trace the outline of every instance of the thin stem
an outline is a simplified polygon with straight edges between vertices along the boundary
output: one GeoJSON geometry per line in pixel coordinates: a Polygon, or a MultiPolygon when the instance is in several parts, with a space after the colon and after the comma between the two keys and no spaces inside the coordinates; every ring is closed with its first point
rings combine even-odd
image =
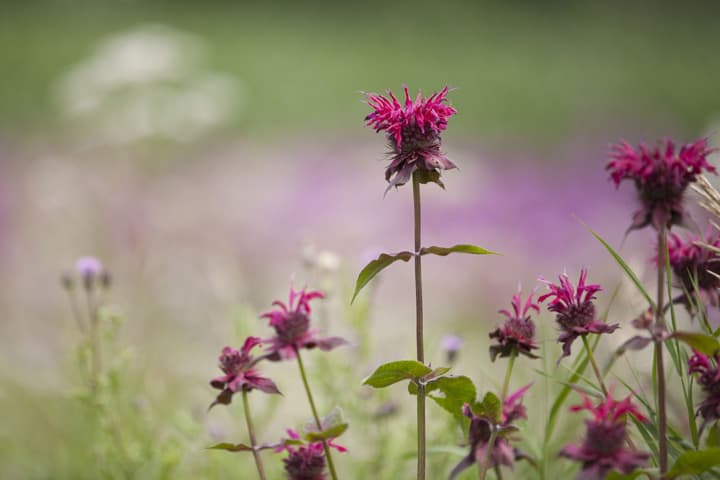
{"type": "Polygon", "coordinates": [[[656,333],[655,346],[656,364],[657,384],[658,390],[657,394],[658,406],[659,451],[660,476],[663,480],[666,476],[668,464],[667,439],[666,437],[667,425],[666,402],[666,390],[663,353],[663,342],[661,336],[657,334],[665,331],[665,324],[663,316],[663,310],[665,286],[665,275],[667,248],[667,233],[665,225],[663,223],[658,230],[658,266],[657,289],[657,307],[655,313],[655,327],[656,333]]]}
{"type": "Polygon", "coordinates": [[[257,443],[249,405],[248,396],[248,391],[243,388],[242,392],[244,411],[249,436],[255,461],[260,479],[265,480],[266,479],[262,462],[259,452],[256,449],[257,443]]]}
{"type": "Polygon", "coordinates": [[[500,401],[501,405],[504,405],[505,400],[507,396],[512,371],[514,367],[516,356],[517,358],[517,353],[514,349],[510,355],[508,366],[506,370],[505,378],[503,384],[501,392],[500,401]]]}
{"type": "Polygon", "coordinates": [[[91,389],[94,395],[96,395],[99,387],[99,380],[101,372],[101,350],[99,334],[99,321],[98,308],[94,299],[93,293],[91,288],[85,288],[89,322],[89,338],[91,353],[90,378],[91,384],[91,389]]]}
{"type": "MultiPolygon", "coordinates": [[[[479,479],[484,480],[490,465],[491,456],[496,440],[498,425],[491,425],[492,430],[491,435],[488,441],[487,449],[484,461],[479,467],[479,479]]],[[[502,418],[502,411],[508,391],[511,377],[517,355],[517,351],[513,350],[510,355],[502,387],[500,398],[501,412],[500,414],[502,418]]],[[[501,479],[499,472],[499,465],[495,464],[494,468],[497,476],[501,479]]]]}
{"type": "Polygon", "coordinates": [[[599,383],[603,393],[606,398],[608,397],[608,390],[604,382],[603,377],[595,359],[593,351],[586,337],[586,335],[582,335],[581,338],[596,377],[599,383]]]}
{"type": "Polygon", "coordinates": [[[501,470],[499,464],[496,464],[494,467],[494,471],[496,476],[496,480],[503,480],[503,478],[501,470]]]}
{"type": "MultiPolygon", "coordinates": [[[[322,431],[322,426],[309,385],[300,352],[296,347],[295,351],[300,371],[301,376],[306,392],[317,428],[322,431]]],[[[337,476],[331,455],[331,451],[326,441],[323,441],[323,445],[324,451],[332,479],[337,480],[337,476]]]]}
{"type": "Polygon", "coordinates": [[[479,468],[478,480],[485,480],[487,471],[491,460],[492,450],[493,450],[497,435],[497,425],[492,424],[490,425],[491,431],[490,437],[488,441],[488,447],[486,451],[485,457],[482,463],[479,468]]]}
{"type": "MultiPolygon", "coordinates": [[[[416,355],[419,362],[424,363],[423,303],[422,292],[422,266],[420,253],[421,247],[421,211],[419,174],[416,170],[413,175],[413,201],[414,223],[414,250],[415,254],[414,261],[416,309],[416,355]]],[[[417,448],[418,452],[417,465],[417,480],[425,480],[426,460],[426,436],[425,413],[426,406],[425,385],[420,385],[418,389],[417,402],[417,448]]]]}

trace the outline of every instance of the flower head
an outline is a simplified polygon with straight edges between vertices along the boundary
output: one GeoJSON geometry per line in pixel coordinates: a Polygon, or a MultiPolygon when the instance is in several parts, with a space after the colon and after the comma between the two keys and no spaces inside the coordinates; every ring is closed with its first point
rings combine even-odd
{"type": "Polygon", "coordinates": [[[653,148],[640,144],[637,149],[624,141],[613,146],[610,160],[606,168],[616,186],[626,179],[633,180],[637,189],[642,207],[635,215],[630,229],[636,229],[651,225],[657,229],[662,226],[669,227],[674,224],[682,224],[684,212],[683,198],[686,188],[704,171],[716,173],[715,168],[707,162],[707,156],[714,151],[709,146],[706,137],[682,146],[678,149],[673,141],[666,139],[653,148]]]}
{"type": "Polygon", "coordinates": [[[591,399],[584,395],[582,404],[569,408],[574,412],[586,410],[592,413],[593,418],[585,421],[587,429],[583,443],[579,445],[569,445],[563,448],[560,455],[582,463],[582,469],[576,478],[586,480],[602,480],[612,469],[627,474],[646,464],[650,456],[648,453],[631,450],[625,446],[628,438],[626,427],[627,416],[631,416],[642,422],[648,421],[631,402],[630,396],[620,401],[614,399],[611,391],[603,402],[594,405],[591,399]]]}
{"type": "Polygon", "coordinates": [[[389,184],[388,188],[405,184],[416,170],[423,173],[421,183],[434,182],[442,186],[440,179],[440,170],[455,169],[456,165],[441,152],[441,140],[440,133],[446,129],[449,118],[458,111],[445,103],[448,87],[424,99],[420,91],[414,101],[410,97],[408,89],[404,85],[405,101],[402,105],[390,90],[387,97],[372,93],[367,95],[368,104],[373,110],[365,119],[368,126],[373,127],[376,132],[386,131],[391,149],[391,162],[386,169],[385,176],[389,184]]]}
{"type": "Polygon", "coordinates": [[[497,356],[506,357],[515,354],[522,354],[532,358],[539,358],[531,352],[539,347],[534,340],[535,332],[535,325],[530,316],[532,310],[539,314],[539,306],[533,300],[533,294],[529,295],[524,305],[520,291],[511,297],[512,312],[506,309],[498,311],[507,317],[506,322],[488,335],[492,339],[496,339],[498,343],[490,346],[490,355],[493,362],[497,356]]]}
{"type": "Polygon", "coordinates": [[[552,297],[547,309],[556,314],[556,319],[561,331],[558,341],[563,344],[563,354],[559,360],[571,354],[571,345],[577,337],[592,333],[612,333],[618,328],[618,324],[609,325],[596,319],[596,313],[593,301],[597,292],[601,290],[600,284],[586,284],[587,270],[583,268],[576,288],[572,285],[566,273],[559,276],[559,286],[541,278],[540,280],[548,285],[550,292],[539,297],[538,301],[542,302],[552,297]]]}
{"type": "MultiPolygon", "coordinates": [[[[291,429],[288,429],[289,440],[282,443],[276,448],[276,452],[288,451],[288,455],[283,461],[285,470],[288,480],[324,480],[326,477],[325,471],[326,465],[323,443],[319,441],[306,444],[302,444],[299,433],[291,429]]],[[[329,447],[334,448],[340,452],[345,452],[346,448],[336,444],[331,441],[326,441],[329,447]]]]}
{"type": "Polygon", "coordinates": [[[449,334],[442,337],[441,342],[441,347],[444,352],[449,363],[454,363],[463,344],[462,338],[457,335],[449,334]]]}
{"type": "Polygon", "coordinates": [[[698,405],[697,415],[702,416],[704,420],[700,432],[709,424],[720,419],[720,352],[716,352],[713,357],[709,357],[695,350],[693,355],[689,360],[689,374],[695,374],[698,382],[701,386],[707,397],[698,405]]]}
{"type": "Polygon", "coordinates": [[[209,381],[211,386],[222,391],[210,407],[220,404],[231,404],[233,394],[243,390],[248,391],[257,389],[270,394],[276,394],[280,393],[273,381],[260,375],[254,367],[264,357],[253,357],[250,352],[255,347],[263,343],[260,338],[251,336],[246,339],[240,350],[225,346],[219,358],[219,366],[224,374],[209,381]]]}
{"type": "MultiPolygon", "coordinates": [[[[713,247],[720,248],[720,236],[709,229],[704,237],[691,237],[684,241],[676,233],[671,233],[668,239],[668,259],[674,274],[674,278],[679,279],[679,286],[689,293],[694,292],[696,284],[703,304],[709,304],[716,307],[720,306],[718,291],[720,284],[720,257],[718,253],[698,244],[703,243],[713,247]]],[[[681,299],[689,308],[692,303],[683,293],[681,299]]]]}
{"type": "MultiPolygon", "coordinates": [[[[527,419],[526,409],[520,402],[525,392],[529,389],[531,385],[527,385],[507,396],[504,402],[500,421],[496,428],[499,432],[496,437],[490,457],[489,467],[497,465],[504,465],[512,468],[515,461],[526,457],[523,453],[510,445],[510,439],[505,432],[511,431],[514,422],[520,419],[527,419]]],[[[490,419],[482,415],[477,415],[469,404],[464,404],[462,411],[463,415],[470,419],[469,438],[470,452],[461,462],[457,464],[451,473],[450,480],[452,480],[464,470],[474,464],[480,465],[486,458],[493,425],[490,419]]]]}
{"type": "Polygon", "coordinates": [[[324,351],[331,350],[340,345],[347,343],[344,339],[337,337],[320,338],[317,331],[310,328],[310,301],[317,298],[324,298],[323,294],[318,291],[295,290],[291,287],[288,304],[278,301],[273,302],[275,309],[263,314],[260,318],[268,318],[270,326],[275,329],[276,335],[266,341],[270,344],[268,359],[275,361],[294,358],[297,351],[303,348],[309,349],[318,348],[324,351]]]}

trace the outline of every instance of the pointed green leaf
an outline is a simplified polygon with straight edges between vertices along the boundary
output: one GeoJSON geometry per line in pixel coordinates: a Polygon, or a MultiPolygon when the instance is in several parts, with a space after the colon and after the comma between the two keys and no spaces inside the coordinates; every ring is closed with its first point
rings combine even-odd
{"type": "Polygon", "coordinates": [[[368,385],[375,388],[383,388],[403,380],[417,380],[433,371],[432,369],[421,363],[415,360],[405,360],[401,361],[396,361],[387,363],[380,366],[369,376],[363,382],[364,385],[368,385]]]}
{"type": "Polygon", "coordinates": [[[232,452],[251,451],[254,449],[252,447],[241,443],[240,444],[224,443],[220,443],[206,448],[209,449],[223,450],[232,452]]]}
{"type": "Polygon", "coordinates": [[[351,305],[360,291],[379,273],[384,269],[393,263],[399,260],[406,262],[413,258],[414,254],[408,250],[393,254],[381,253],[378,258],[368,263],[361,271],[356,281],[355,291],[351,300],[351,305]]]}
{"type": "Polygon", "coordinates": [[[479,255],[498,254],[478,246],[469,244],[459,244],[451,247],[442,247],[434,246],[421,248],[420,255],[433,254],[441,256],[446,256],[451,253],[462,253],[479,255]]]}
{"type": "Polygon", "coordinates": [[[674,338],[687,344],[693,349],[698,351],[706,355],[711,356],[720,349],[720,344],[716,338],[710,335],[700,333],[680,331],[677,331],[670,335],[670,338],[674,338]]]}
{"type": "Polygon", "coordinates": [[[679,456],[668,474],[668,478],[672,479],[682,475],[691,475],[700,474],[716,466],[720,466],[720,448],[711,448],[706,450],[696,451],[685,451],[679,456]]]}
{"type": "MultiPolygon", "coordinates": [[[[471,379],[465,376],[446,376],[431,380],[426,385],[426,396],[436,402],[439,406],[458,418],[462,418],[462,408],[465,403],[472,404],[475,400],[477,394],[476,389],[471,379]]],[[[412,381],[408,386],[409,393],[416,396],[418,392],[418,385],[412,381]]]]}
{"type": "Polygon", "coordinates": [[[332,438],[336,438],[343,434],[350,425],[344,419],[342,410],[337,405],[331,412],[320,420],[321,428],[318,428],[314,420],[309,421],[304,425],[303,429],[305,433],[305,440],[310,442],[326,440],[332,438]]]}
{"type": "Polygon", "coordinates": [[[500,421],[502,413],[502,405],[500,400],[493,392],[487,392],[482,401],[475,403],[472,409],[476,415],[486,417],[497,423],[500,421]]]}
{"type": "Polygon", "coordinates": [[[709,430],[706,440],[706,447],[720,447],[720,428],[716,422],[709,430]]]}
{"type": "Polygon", "coordinates": [[[441,377],[450,371],[452,367],[440,367],[436,368],[426,375],[423,376],[420,380],[421,383],[427,383],[436,378],[441,377]]]}

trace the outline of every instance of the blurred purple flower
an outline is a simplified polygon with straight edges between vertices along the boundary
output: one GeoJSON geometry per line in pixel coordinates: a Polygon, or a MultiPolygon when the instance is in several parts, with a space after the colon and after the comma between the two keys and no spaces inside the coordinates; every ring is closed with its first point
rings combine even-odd
{"type": "Polygon", "coordinates": [[[463,342],[462,338],[457,335],[450,334],[442,337],[441,342],[441,347],[444,352],[449,363],[454,363],[461,348],[462,348],[463,342]]]}
{"type": "MultiPolygon", "coordinates": [[[[497,426],[499,432],[496,437],[490,457],[488,468],[498,465],[504,465],[512,468],[515,461],[527,457],[522,452],[511,446],[507,437],[502,430],[510,430],[516,420],[527,419],[526,409],[520,402],[525,392],[529,389],[531,385],[527,385],[508,396],[503,405],[501,422],[497,426]]],[[[488,418],[476,414],[470,405],[466,403],[462,410],[463,415],[470,419],[469,437],[470,453],[453,468],[449,478],[451,480],[457,477],[460,473],[474,464],[480,465],[485,460],[493,426],[488,418]]]]}
{"type": "Polygon", "coordinates": [[[529,313],[532,309],[539,314],[539,306],[533,300],[533,294],[530,294],[523,306],[521,293],[517,292],[512,298],[511,302],[513,311],[503,309],[498,312],[507,317],[506,322],[488,335],[492,339],[496,339],[498,343],[490,346],[490,355],[493,362],[497,356],[506,357],[515,354],[522,354],[532,358],[539,358],[531,352],[539,347],[534,340],[535,332],[535,325],[529,313]]]}
{"type": "Polygon", "coordinates": [[[695,374],[698,382],[707,396],[698,406],[697,415],[702,416],[704,420],[700,430],[700,434],[708,424],[720,419],[720,368],[718,368],[720,361],[720,353],[716,352],[711,358],[695,350],[693,356],[688,360],[689,368],[689,374],[695,374]]]}
{"type": "Polygon", "coordinates": [[[273,381],[260,375],[253,367],[265,357],[253,357],[250,352],[255,347],[263,343],[260,338],[251,336],[246,339],[240,351],[226,345],[219,358],[219,366],[225,375],[211,379],[210,385],[221,392],[210,406],[210,408],[218,404],[226,405],[231,403],[233,395],[241,390],[248,391],[255,389],[271,394],[276,394],[280,393],[273,381]]]}
{"type": "Polygon", "coordinates": [[[611,159],[606,167],[616,187],[625,179],[631,179],[635,184],[643,207],[634,214],[633,222],[630,229],[638,229],[650,225],[658,229],[663,225],[669,228],[674,224],[682,224],[684,212],[683,197],[688,185],[694,181],[704,171],[716,173],[716,168],[707,162],[707,156],[715,151],[709,147],[706,137],[682,146],[677,150],[673,140],[666,139],[653,148],[640,144],[637,149],[624,141],[612,146],[611,159]]]}
{"type": "Polygon", "coordinates": [[[443,185],[440,179],[440,170],[455,169],[456,165],[441,152],[441,140],[440,133],[446,129],[448,119],[458,111],[445,103],[448,87],[424,99],[420,91],[414,101],[410,98],[408,88],[404,85],[405,100],[402,106],[392,92],[388,91],[388,97],[371,93],[367,95],[368,104],[373,110],[365,119],[368,126],[373,127],[376,132],[386,131],[391,149],[391,164],[386,168],[385,177],[390,184],[388,188],[405,184],[417,169],[425,174],[422,183],[430,181],[443,185]]]}
{"type": "Polygon", "coordinates": [[[94,257],[86,256],[78,259],[75,264],[75,269],[78,274],[83,277],[91,277],[98,276],[103,271],[103,267],[101,263],[98,259],[94,257]]]}
{"type": "Polygon", "coordinates": [[[587,429],[582,445],[568,445],[562,449],[559,455],[582,463],[582,468],[576,477],[577,480],[603,480],[612,469],[625,474],[645,465],[650,457],[649,453],[630,450],[626,445],[628,434],[626,428],[627,416],[631,416],[642,422],[648,421],[631,402],[630,396],[620,401],[613,400],[612,390],[605,400],[595,406],[591,399],[581,393],[584,400],[583,404],[571,407],[572,412],[587,410],[593,414],[593,418],[585,421],[587,429]]]}
{"type": "MultiPolygon", "coordinates": [[[[717,253],[697,244],[697,241],[720,249],[720,236],[710,228],[703,237],[693,236],[684,241],[677,235],[672,232],[668,239],[668,252],[669,262],[673,270],[674,277],[679,280],[679,286],[691,294],[695,291],[696,283],[703,305],[720,306],[718,291],[720,284],[720,257],[717,253]]],[[[683,294],[678,299],[690,309],[693,303],[683,294]]]]}
{"type": "MultiPolygon", "coordinates": [[[[301,443],[299,434],[291,429],[287,429],[289,440],[282,443],[274,450],[279,453],[287,450],[288,455],[283,461],[288,480],[323,480],[327,477],[325,471],[326,465],[323,442],[311,442],[305,445],[301,443]]],[[[348,451],[345,447],[336,444],[331,441],[326,441],[327,445],[341,452],[348,451]]]]}
{"type": "Polygon", "coordinates": [[[539,297],[538,302],[542,302],[549,298],[553,297],[547,309],[556,313],[556,320],[562,332],[558,338],[558,342],[562,344],[563,353],[559,361],[571,354],[571,345],[577,337],[592,333],[613,333],[620,326],[617,324],[608,325],[596,319],[594,302],[595,293],[601,290],[600,285],[594,284],[586,285],[587,270],[582,268],[576,289],[571,283],[566,273],[559,276],[559,285],[554,284],[542,278],[539,279],[548,286],[550,292],[539,297]]]}
{"type": "Polygon", "coordinates": [[[276,308],[262,315],[261,318],[268,318],[270,326],[274,328],[276,332],[275,336],[265,341],[270,344],[267,357],[269,360],[276,361],[295,358],[298,350],[304,348],[309,349],[318,348],[324,351],[328,351],[348,342],[342,338],[338,337],[319,338],[317,331],[310,328],[310,316],[311,310],[309,302],[317,298],[325,298],[320,291],[308,291],[304,290],[296,291],[291,287],[287,305],[279,300],[272,303],[276,308]]]}

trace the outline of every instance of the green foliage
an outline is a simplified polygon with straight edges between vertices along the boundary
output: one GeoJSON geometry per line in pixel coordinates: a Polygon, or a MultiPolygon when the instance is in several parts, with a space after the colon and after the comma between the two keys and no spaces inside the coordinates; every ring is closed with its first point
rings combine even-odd
{"type": "Polygon", "coordinates": [[[693,349],[698,351],[706,355],[711,356],[720,349],[720,344],[717,338],[710,335],[695,332],[675,331],[670,337],[685,343],[693,349]]]}
{"type": "Polygon", "coordinates": [[[406,262],[413,258],[414,254],[408,251],[404,251],[399,253],[391,254],[383,253],[379,255],[377,259],[371,261],[361,270],[356,281],[356,285],[351,302],[352,304],[360,291],[378,274],[393,263],[399,260],[406,262]]]}
{"type": "MultiPolygon", "coordinates": [[[[431,380],[426,383],[426,395],[441,407],[458,419],[462,419],[462,406],[467,403],[472,405],[477,395],[476,388],[471,379],[465,376],[446,376],[431,380]]],[[[408,390],[410,394],[417,395],[418,391],[418,385],[411,381],[408,385],[408,390]]]]}
{"type": "Polygon", "coordinates": [[[467,244],[460,244],[450,247],[442,247],[434,246],[421,248],[420,253],[421,255],[432,254],[442,256],[446,256],[452,253],[461,253],[479,255],[487,255],[492,254],[497,255],[497,253],[475,245],[467,244]]]}
{"type": "Polygon", "coordinates": [[[496,424],[500,422],[502,414],[502,404],[499,398],[493,392],[487,392],[481,401],[476,403],[472,406],[472,410],[476,415],[486,417],[496,424]]]}
{"type": "Polygon", "coordinates": [[[342,410],[336,406],[330,413],[321,419],[321,428],[318,428],[314,421],[310,421],[306,422],[303,428],[305,434],[304,438],[308,441],[322,441],[339,437],[348,429],[349,425],[345,420],[342,410]]]}
{"type": "Polygon", "coordinates": [[[668,473],[668,478],[673,479],[685,475],[689,475],[700,474],[720,465],[720,448],[709,448],[709,449],[698,451],[686,451],[679,456],[668,473]]]}
{"type": "Polygon", "coordinates": [[[398,382],[405,380],[413,380],[417,381],[424,376],[432,372],[432,369],[418,361],[414,360],[404,360],[400,361],[395,361],[384,364],[380,366],[369,376],[363,380],[362,384],[377,388],[383,388],[398,382]]]}

